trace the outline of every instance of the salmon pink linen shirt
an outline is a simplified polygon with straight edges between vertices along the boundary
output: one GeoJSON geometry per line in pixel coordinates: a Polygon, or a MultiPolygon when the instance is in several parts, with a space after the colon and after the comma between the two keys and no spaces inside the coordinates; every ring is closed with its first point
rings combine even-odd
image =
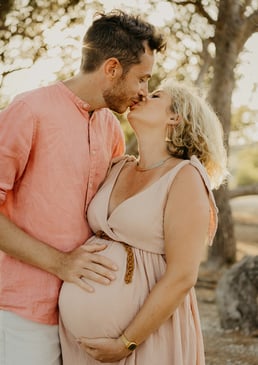
{"type": "MultiPolygon", "coordinates": [[[[92,235],[84,214],[89,203],[105,176],[111,159],[124,153],[124,139],[120,124],[112,112],[105,108],[94,111],[91,117],[88,112],[90,106],[70,91],[61,81],[52,85],[21,94],[0,114],[0,213],[5,215],[20,228],[32,236],[62,251],[70,251],[84,243],[92,235]]],[[[30,320],[47,324],[58,324],[57,303],[61,280],[53,275],[15,259],[0,251],[0,309],[11,311],[30,320]]]]}

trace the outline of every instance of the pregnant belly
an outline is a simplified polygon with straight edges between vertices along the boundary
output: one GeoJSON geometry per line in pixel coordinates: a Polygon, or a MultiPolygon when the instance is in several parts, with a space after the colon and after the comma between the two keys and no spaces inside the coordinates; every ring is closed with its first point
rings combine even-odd
{"type": "Polygon", "coordinates": [[[107,248],[101,254],[113,260],[120,267],[116,274],[116,279],[109,285],[101,285],[95,282],[91,282],[95,289],[95,292],[89,293],[74,284],[64,282],[59,297],[59,304],[60,314],[65,327],[76,337],[84,336],[87,337],[115,337],[121,334],[138,311],[144,300],[148,292],[147,283],[141,282],[146,280],[140,279],[137,267],[135,267],[133,278],[131,283],[127,284],[124,281],[127,255],[124,246],[118,243],[110,243],[107,248]]]}

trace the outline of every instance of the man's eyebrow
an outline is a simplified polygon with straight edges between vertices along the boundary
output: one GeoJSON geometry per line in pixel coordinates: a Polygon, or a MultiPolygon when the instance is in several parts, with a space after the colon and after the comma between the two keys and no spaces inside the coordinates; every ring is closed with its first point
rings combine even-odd
{"type": "Polygon", "coordinates": [[[151,74],[146,74],[140,78],[148,80],[151,78],[151,74]]]}

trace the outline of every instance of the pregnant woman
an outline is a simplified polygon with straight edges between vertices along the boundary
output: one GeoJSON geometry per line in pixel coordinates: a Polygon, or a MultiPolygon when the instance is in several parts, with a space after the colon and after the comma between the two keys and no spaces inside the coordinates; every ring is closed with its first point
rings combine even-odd
{"type": "Polygon", "coordinates": [[[217,210],[211,189],[220,186],[226,175],[226,156],[221,125],[215,114],[203,99],[194,90],[168,80],[162,87],[131,108],[127,117],[137,137],[139,149],[139,160],[125,157],[112,166],[109,175],[91,203],[87,214],[90,225],[95,235],[88,240],[87,245],[98,242],[107,242],[107,248],[100,253],[112,259],[119,267],[114,281],[108,286],[93,283],[96,291],[89,293],[73,284],[65,282],[62,287],[59,300],[60,314],[60,333],[64,365],[96,365],[101,363],[127,365],[205,365],[204,350],[198,311],[194,288],[205,243],[212,243],[217,224],[217,210]]]}

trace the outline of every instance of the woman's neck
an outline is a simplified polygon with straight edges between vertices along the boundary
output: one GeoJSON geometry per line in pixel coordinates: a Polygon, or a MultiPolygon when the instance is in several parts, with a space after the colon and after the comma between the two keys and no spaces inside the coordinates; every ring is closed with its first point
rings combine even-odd
{"type": "Polygon", "coordinates": [[[139,170],[142,169],[147,169],[147,170],[155,168],[160,166],[164,164],[168,159],[172,157],[168,152],[165,147],[165,144],[159,146],[156,144],[149,143],[145,145],[139,144],[139,155],[137,165],[139,170]]]}

